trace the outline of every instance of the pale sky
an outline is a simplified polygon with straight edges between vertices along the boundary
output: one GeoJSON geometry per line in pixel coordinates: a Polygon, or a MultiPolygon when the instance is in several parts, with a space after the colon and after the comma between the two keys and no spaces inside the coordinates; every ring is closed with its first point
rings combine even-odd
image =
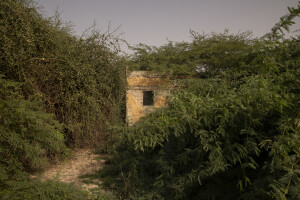
{"type": "MultiPolygon", "coordinates": [[[[167,40],[176,41],[190,41],[189,29],[202,33],[218,32],[222,32],[227,28],[233,33],[249,30],[253,31],[254,37],[260,37],[269,32],[276,22],[278,22],[280,17],[288,13],[287,6],[294,7],[298,4],[298,0],[37,0],[44,9],[46,16],[53,16],[57,6],[63,20],[68,21],[72,21],[75,26],[74,29],[76,35],[81,35],[83,31],[92,25],[95,20],[100,29],[106,30],[109,23],[114,27],[121,26],[120,32],[124,32],[123,38],[132,45],[140,43],[157,46],[167,43],[167,40]]],[[[298,17],[292,30],[300,29],[300,21],[298,17]]]]}

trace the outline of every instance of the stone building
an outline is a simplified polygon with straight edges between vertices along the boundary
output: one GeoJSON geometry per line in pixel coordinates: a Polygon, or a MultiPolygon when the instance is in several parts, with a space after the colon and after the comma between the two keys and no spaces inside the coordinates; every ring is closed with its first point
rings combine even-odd
{"type": "Polygon", "coordinates": [[[128,88],[126,96],[126,115],[128,124],[132,125],[138,121],[142,117],[153,111],[156,108],[160,108],[166,106],[167,102],[166,103],[167,97],[174,86],[171,81],[167,78],[152,72],[140,71],[135,71],[131,72],[128,72],[127,75],[128,88]]]}

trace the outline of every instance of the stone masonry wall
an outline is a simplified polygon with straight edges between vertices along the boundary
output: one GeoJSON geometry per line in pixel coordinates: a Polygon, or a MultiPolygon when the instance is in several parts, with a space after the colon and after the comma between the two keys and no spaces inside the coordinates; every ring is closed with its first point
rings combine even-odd
{"type": "Polygon", "coordinates": [[[170,90],[172,89],[172,85],[170,81],[166,78],[160,76],[154,73],[141,71],[135,71],[127,74],[128,89],[126,95],[127,99],[126,104],[126,113],[128,124],[131,125],[139,121],[140,118],[152,112],[156,108],[160,108],[166,106],[167,104],[166,100],[168,95],[170,94],[170,90]],[[154,91],[154,102],[153,106],[143,106],[143,91],[154,91]]]}

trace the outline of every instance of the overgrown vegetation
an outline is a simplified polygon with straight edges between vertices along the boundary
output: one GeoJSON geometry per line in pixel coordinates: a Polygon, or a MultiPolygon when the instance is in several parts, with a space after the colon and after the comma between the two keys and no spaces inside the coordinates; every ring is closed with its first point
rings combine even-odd
{"type": "Polygon", "coordinates": [[[291,19],[300,14],[300,6],[295,9],[289,9],[290,15],[284,17],[266,37],[254,40],[249,32],[232,35],[227,30],[221,34],[215,33],[208,35],[191,32],[192,43],[169,43],[161,47],[137,46],[130,62],[130,69],[164,72],[172,76],[188,75],[194,79],[182,81],[184,86],[170,97],[168,108],[158,110],[131,127],[120,127],[113,136],[107,124],[114,125],[121,121],[124,105],[124,97],[126,86],[124,65],[127,61],[119,55],[118,37],[114,31],[100,32],[92,28],[89,33],[79,38],[72,35],[70,26],[63,24],[58,16],[45,20],[36,7],[35,2],[28,0],[1,0],[0,5],[0,174],[0,199],[109,199],[114,197],[103,195],[93,197],[73,186],[53,181],[30,180],[27,172],[42,170],[50,159],[67,156],[68,146],[83,147],[97,147],[103,140],[108,141],[112,136],[116,140],[114,153],[106,169],[97,175],[105,178],[104,185],[114,190],[119,199],[300,199],[300,133],[299,128],[300,78],[300,35],[286,40],[278,31],[287,28],[292,24],[291,19]]]}
{"type": "Polygon", "coordinates": [[[46,200],[52,199],[59,200],[80,200],[89,199],[88,193],[73,185],[70,185],[63,183],[55,181],[46,181],[42,182],[34,180],[25,180],[27,181],[9,182],[8,187],[3,189],[0,193],[1,199],[6,200],[37,200],[35,199],[46,200]]]}
{"type": "Polygon", "coordinates": [[[57,121],[53,119],[53,115],[43,112],[42,108],[37,103],[26,100],[19,94],[19,89],[17,83],[4,79],[0,76],[0,109],[1,107],[0,119],[0,182],[10,180],[22,180],[25,176],[24,171],[42,169],[47,164],[47,157],[55,155],[60,156],[65,155],[67,149],[64,143],[64,138],[62,133],[60,132],[62,129],[61,125],[57,121]]]}
{"type": "Polygon", "coordinates": [[[190,43],[184,42],[175,42],[169,41],[167,44],[160,47],[153,47],[142,44],[140,44],[132,49],[136,52],[132,55],[129,69],[132,70],[153,71],[165,73],[172,75],[199,75],[199,72],[203,72],[207,76],[211,76],[215,75],[219,72],[228,69],[239,70],[243,60],[247,63],[247,54],[251,51],[253,39],[251,39],[251,32],[246,32],[235,35],[229,34],[229,30],[225,30],[224,33],[200,34],[191,30],[191,38],[194,40],[190,43]]]}
{"type": "MultiPolygon", "coordinates": [[[[168,108],[162,109],[144,118],[134,126],[116,130],[122,132],[122,137],[110,162],[106,169],[101,171],[98,176],[106,178],[105,182],[106,186],[115,189],[121,199],[250,199],[300,199],[300,131],[299,126],[300,78],[300,35],[287,39],[277,32],[266,38],[258,39],[248,38],[248,33],[233,35],[226,32],[222,34],[214,34],[207,36],[192,34],[194,40],[190,43],[171,43],[155,49],[139,46],[132,62],[136,64],[134,69],[167,71],[171,70],[179,74],[196,74],[198,78],[184,81],[185,88],[175,92],[170,99],[168,108]]],[[[299,16],[300,8],[300,3],[298,8],[290,10],[291,14],[299,16]]],[[[291,24],[289,17],[281,20],[282,26],[291,24]]]]}
{"type": "Polygon", "coordinates": [[[88,195],[76,188],[55,182],[41,182],[28,179],[28,173],[44,169],[49,161],[66,156],[68,152],[68,147],[99,147],[101,143],[110,139],[107,123],[114,124],[122,120],[122,110],[124,103],[124,96],[126,87],[124,62],[122,57],[118,55],[120,51],[117,32],[109,30],[103,33],[92,27],[81,38],[73,36],[71,26],[62,22],[58,15],[52,18],[45,19],[42,15],[35,2],[30,0],[0,0],[0,122],[0,199],[87,199],[88,195]]]}
{"type": "Polygon", "coordinates": [[[0,48],[0,72],[5,75],[7,79],[11,79],[22,83],[22,94],[29,100],[37,100],[42,102],[45,111],[54,114],[56,120],[63,124],[64,128],[63,132],[69,145],[80,146],[96,146],[105,135],[107,122],[114,123],[120,119],[120,116],[125,88],[125,69],[123,60],[118,54],[120,50],[118,45],[116,32],[108,30],[106,33],[102,33],[93,28],[80,38],[72,36],[70,27],[62,23],[58,16],[50,19],[43,19],[35,7],[33,2],[26,0],[19,0],[17,1],[1,1],[0,16],[1,14],[0,29],[1,34],[0,43],[2,44],[0,48]]]}

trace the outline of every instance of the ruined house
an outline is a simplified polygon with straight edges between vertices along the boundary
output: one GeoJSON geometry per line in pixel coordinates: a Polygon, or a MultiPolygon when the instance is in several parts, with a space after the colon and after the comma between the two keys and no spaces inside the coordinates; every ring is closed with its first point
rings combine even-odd
{"type": "Polygon", "coordinates": [[[156,73],[143,71],[135,71],[131,72],[128,72],[127,75],[128,88],[126,96],[126,115],[128,124],[132,125],[138,121],[142,117],[150,113],[156,108],[160,108],[166,106],[167,102],[166,103],[167,97],[171,91],[174,87],[173,83],[167,78],[163,76],[156,73]]]}

